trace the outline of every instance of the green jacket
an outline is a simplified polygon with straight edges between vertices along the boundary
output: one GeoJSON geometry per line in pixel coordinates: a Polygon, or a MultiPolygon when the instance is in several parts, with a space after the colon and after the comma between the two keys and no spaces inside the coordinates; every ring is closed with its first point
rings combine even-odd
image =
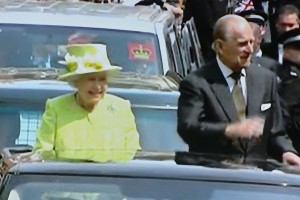
{"type": "Polygon", "coordinates": [[[135,156],[136,151],[140,149],[139,140],[139,135],[137,131],[134,116],[131,110],[130,102],[109,94],[105,94],[102,100],[98,104],[93,112],[89,113],[76,103],[74,94],[68,94],[47,100],[45,111],[42,117],[42,122],[38,130],[36,143],[34,150],[42,154],[44,159],[65,160],[81,160],[101,162],[113,161],[126,161],[131,159],[135,156]]]}

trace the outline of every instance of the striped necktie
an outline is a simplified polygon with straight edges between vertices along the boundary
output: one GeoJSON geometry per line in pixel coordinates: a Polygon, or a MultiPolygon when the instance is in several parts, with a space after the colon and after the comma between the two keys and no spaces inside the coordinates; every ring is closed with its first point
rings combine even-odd
{"type": "Polygon", "coordinates": [[[241,120],[246,118],[246,104],[245,99],[243,95],[241,82],[240,79],[242,74],[240,73],[242,72],[234,72],[229,76],[235,81],[232,92],[232,95],[235,106],[238,113],[238,115],[241,120]]]}
{"type": "MultiPolygon", "coordinates": [[[[232,92],[232,95],[235,106],[240,120],[245,119],[246,117],[246,104],[244,96],[242,91],[242,87],[240,79],[242,74],[241,72],[234,72],[229,76],[235,81],[232,92]]],[[[239,138],[238,140],[241,147],[244,153],[244,158],[248,157],[247,156],[248,143],[249,141],[250,140],[246,139],[239,138]]]]}

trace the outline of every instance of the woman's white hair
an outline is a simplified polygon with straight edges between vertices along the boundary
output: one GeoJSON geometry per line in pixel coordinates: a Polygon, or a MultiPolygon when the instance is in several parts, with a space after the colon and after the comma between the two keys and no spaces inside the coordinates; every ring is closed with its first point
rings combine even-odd
{"type": "Polygon", "coordinates": [[[76,88],[77,88],[75,84],[75,83],[80,77],[80,75],[76,75],[72,76],[67,79],[66,80],[66,81],[71,87],[76,88]]]}

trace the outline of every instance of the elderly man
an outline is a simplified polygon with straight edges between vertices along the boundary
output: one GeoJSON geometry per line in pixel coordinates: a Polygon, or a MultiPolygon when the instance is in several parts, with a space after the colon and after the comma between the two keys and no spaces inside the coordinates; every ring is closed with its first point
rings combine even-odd
{"type": "Polygon", "coordinates": [[[253,52],[253,44],[254,38],[252,30],[248,22],[242,17],[235,15],[226,15],[218,20],[215,26],[214,33],[214,41],[213,46],[217,56],[216,60],[202,67],[185,78],[180,85],[180,97],[178,103],[178,133],[189,146],[189,151],[194,152],[219,154],[228,155],[228,159],[240,163],[246,163],[252,159],[265,159],[269,155],[284,162],[300,166],[300,158],[296,155],[296,151],[293,147],[282,126],[282,119],[276,87],[277,83],[275,75],[268,70],[249,63],[253,52]]]}

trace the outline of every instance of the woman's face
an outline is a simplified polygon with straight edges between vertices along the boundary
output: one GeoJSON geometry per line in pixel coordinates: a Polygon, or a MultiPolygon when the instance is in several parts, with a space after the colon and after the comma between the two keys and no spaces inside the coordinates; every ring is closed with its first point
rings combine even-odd
{"type": "Polygon", "coordinates": [[[101,99],[106,91],[108,86],[107,81],[107,74],[104,72],[100,72],[98,73],[92,73],[80,75],[78,79],[74,82],[74,86],[78,89],[78,96],[80,103],[84,104],[85,105],[94,105],[98,103],[101,99]]]}

